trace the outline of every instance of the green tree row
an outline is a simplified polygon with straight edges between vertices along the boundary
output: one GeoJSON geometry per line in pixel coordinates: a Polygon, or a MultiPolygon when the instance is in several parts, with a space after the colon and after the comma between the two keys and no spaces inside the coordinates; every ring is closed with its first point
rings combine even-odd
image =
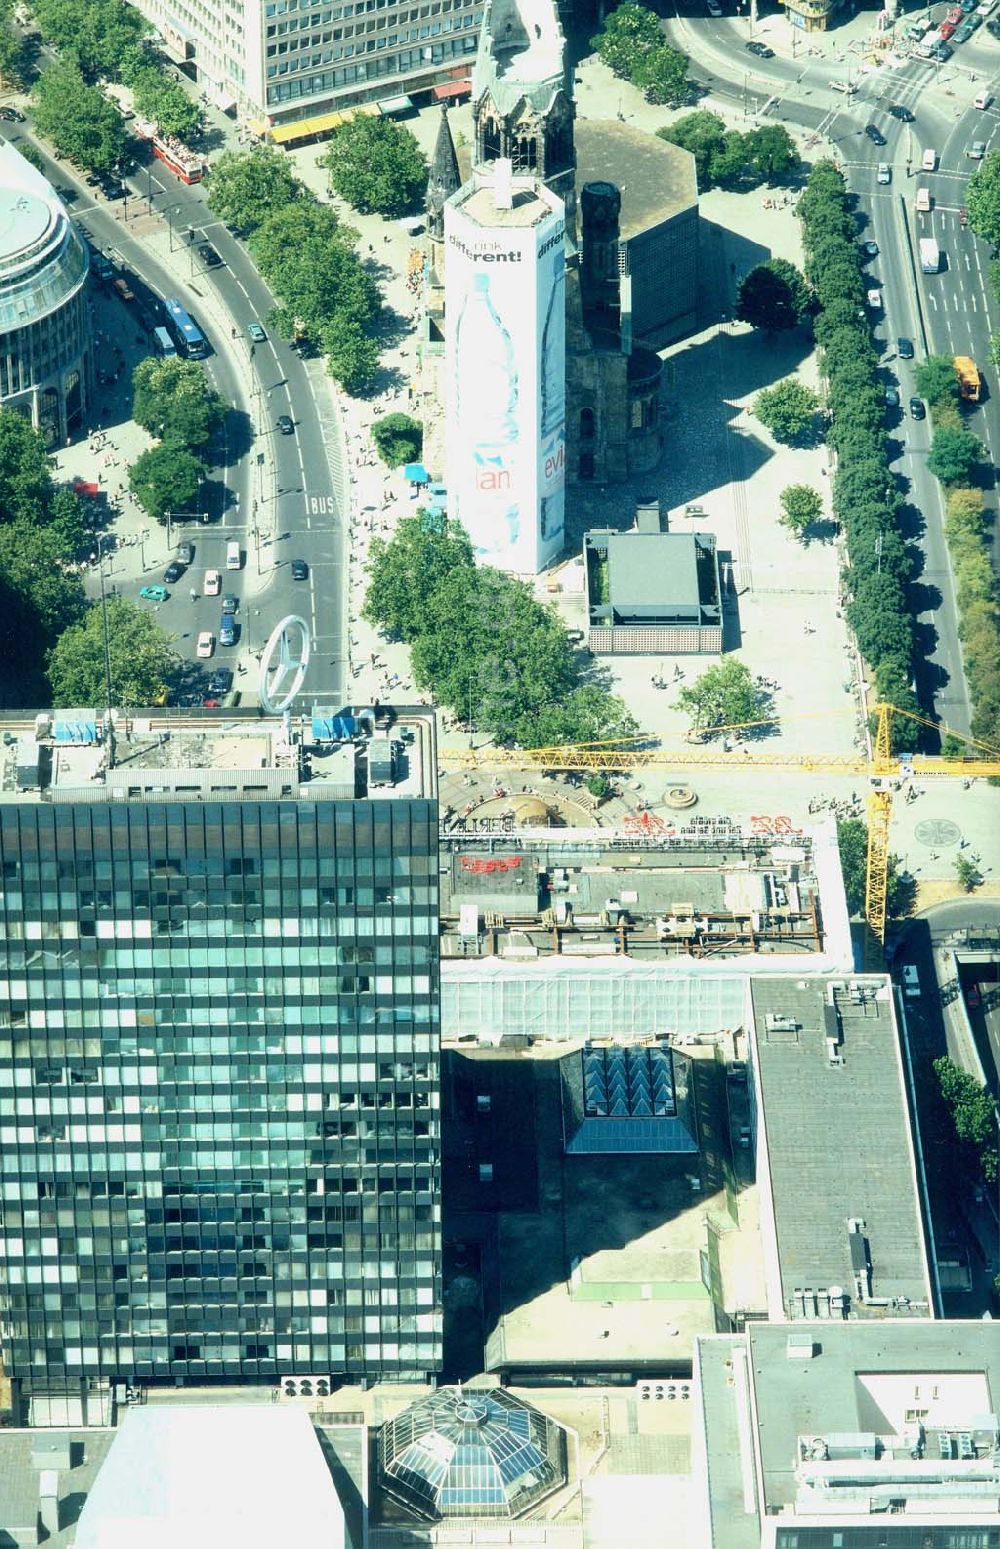
{"type": "MultiPolygon", "coordinates": [[[[876,377],[877,359],[864,309],[864,286],[855,225],[842,174],[828,161],[815,165],[797,207],[803,226],[806,275],[821,307],[814,324],[828,386],[829,427],[826,438],[838,457],[832,492],[833,511],[845,534],[849,563],[844,582],[850,595],[846,613],[863,657],[873,670],[877,696],[905,710],[917,710],[916,698],[911,687],[915,646],[908,588],[912,562],[898,525],[899,495],[889,466],[883,421],[884,399],[876,377]]],[[[895,750],[913,749],[917,742],[917,724],[899,716],[892,721],[895,750]]]]}
{"type": "Polygon", "coordinates": [[[331,206],[319,203],[292,174],[282,153],[273,147],[260,146],[246,152],[226,152],[213,164],[209,182],[209,207],[226,222],[249,236],[249,249],[262,276],[279,301],[268,318],[270,326],[284,339],[308,338],[318,344],[326,354],[330,375],[352,394],[369,390],[379,364],[379,347],[375,332],[383,310],[378,288],[356,254],[357,232],[342,223],[331,206]]]}
{"type": "Polygon", "coordinates": [[[606,18],[601,32],[591,40],[591,45],[616,76],[627,80],[642,90],[648,103],[678,107],[689,99],[691,88],[687,73],[689,62],[687,57],[668,43],[655,13],[633,0],[626,0],[606,18]]]}
{"type": "Polygon", "coordinates": [[[745,132],[727,128],[721,116],[706,109],[699,109],[656,131],[659,138],[690,151],[695,159],[699,193],[703,193],[714,187],[746,191],[766,183],[771,184],[787,177],[799,168],[800,158],[792,138],[782,125],[768,124],[745,132]]]}
{"type": "Polygon", "coordinates": [[[134,368],[132,379],[133,398],[132,419],[157,439],[157,444],[140,454],[130,469],[130,490],[150,518],[163,523],[168,512],[191,510],[207,472],[203,454],[225,418],[225,405],[217,392],[211,388],[201,364],[174,358],[147,357],[134,368]]]}
{"type": "Polygon", "coordinates": [[[932,1061],[941,1095],[953,1126],[960,1164],[971,1179],[981,1178],[988,1183],[995,1183],[998,1175],[998,1138],[996,1112],[989,1091],[947,1055],[932,1061]]]}
{"type": "Polygon", "coordinates": [[[433,531],[418,515],[401,521],[391,541],[373,541],[363,616],[392,639],[409,644],[415,684],[482,733],[527,747],[630,737],[638,728],[622,701],[601,688],[582,681],[577,657],[553,608],[537,602],[529,585],[488,566],[477,566],[468,536],[454,523],[433,531]]]}

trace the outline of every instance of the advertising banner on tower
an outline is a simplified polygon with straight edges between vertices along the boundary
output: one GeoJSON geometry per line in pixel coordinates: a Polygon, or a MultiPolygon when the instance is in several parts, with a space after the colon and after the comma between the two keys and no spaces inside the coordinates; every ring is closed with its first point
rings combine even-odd
{"type": "Polygon", "coordinates": [[[467,531],[480,559],[525,576],[536,573],[561,550],[563,541],[565,450],[565,286],[563,202],[532,180],[515,180],[512,207],[497,209],[491,180],[481,174],[450,201],[445,211],[445,285],[447,366],[446,474],[451,510],[467,531]]]}

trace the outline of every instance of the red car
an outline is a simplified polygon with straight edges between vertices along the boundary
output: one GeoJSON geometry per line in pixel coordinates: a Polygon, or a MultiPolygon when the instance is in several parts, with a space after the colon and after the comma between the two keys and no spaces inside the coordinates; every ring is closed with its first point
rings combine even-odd
{"type": "Polygon", "coordinates": [[[978,1009],[981,1004],[981,997],[978,984],[973,982],[968,985],[966,989],[966,1001],[970,1009],[978,1009]]]}
{"type": "Polygon", "coordinates": [[[952,37],[956,29],[956,24],[946,20],[939,28],[940,41],[947,42],[952,37]]]}
{"type": "Polygon", "coordinates": [[[957,5],[950,8],[946,14],[945,20],[947,24],[953,27],[960,25],[963,19],[963,12],[960,6],[957,5]]]}

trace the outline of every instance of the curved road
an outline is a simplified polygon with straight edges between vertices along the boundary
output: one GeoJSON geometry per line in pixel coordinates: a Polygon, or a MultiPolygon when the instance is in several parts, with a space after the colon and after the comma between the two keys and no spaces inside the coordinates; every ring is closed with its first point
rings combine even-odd
{"type": "MultiPolygon", "coordinates": [[[[905,493],[904,530],[922,554],[915,592],[921,664],[916,681],[921,703],[957,732],[969,732],[971,714],[958,636],[954,584],[944,539],[942,490],[925,465],[930,444],[929,421],[913,421],[906,406],[915,392],[914,363],[897,359],[897,337],[913,339],[918,361],[925,353],[970,353],[982,369],[988,360],[989,334],[1000,325],[1000,313],[988,285],[988,248],[958,223],[965,181],[975,165],[965,154],[974,139],[998,144],[1000,116],[995,105],[985,113],[971,107],[975,94],[995,71],[996,40],[982,27],[944,67],[912,58],[901,67],[859,76],[855,53],[826,54],[804,38],[796,59],[760,60],[745,50],[748,22],[735,19],[690,19],[676,15],[663,24],[667,35],[692,58],[696,75],[712,95],[734,103],[757,122],[785,120],[828,141],[856,197],[864,236],[878,241],[880,256],[869,264],[871,283],[883,292],[883,313],[874,331],[881,346],[883,385],[899,387],[903,410],[888,412],[892,467],[905,493]],[[918,237],[934,233],[947,258],[941,275],[922,275],[916,258],[918,237]],[[926,184],[935,199],[931,216],[916,216],[913,207],[915,188],[926,184]],[[938,171],[927,176],[918,171],[925,148],[938,152],[938,171]],[[889,143],[877,148],[863,130],[869,122],[877,124],[889,143]],[[907,125],[889,114],[892,104],[911,108],[916,122],[907,125]],[[876,183],[877,163],[884,160],[893,168],[891,185],[876,183]],[[830,82],[850,79],[859,87],[853,96],[834,91],[830,82]]],[[[1000,395],[989,395],[973,416],[971,427],[984,441],[993,464],[1000,453],[1000,395]]],[[[835,33],[824,36],[823,49],[836,49],[835,33]]]]}

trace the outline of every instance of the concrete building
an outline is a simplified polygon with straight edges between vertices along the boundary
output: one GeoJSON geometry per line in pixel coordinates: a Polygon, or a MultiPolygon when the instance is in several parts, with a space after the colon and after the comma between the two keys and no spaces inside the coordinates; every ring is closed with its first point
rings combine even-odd
{"type": "Polygon", "coordinates": [[[9,142],[0,146],[0,403],[30,419],[50,447],[61,446],[87,425],[87,413],[92,394],[92,369],[90,315],[87,298],[89,252],[49,182],[9,142]]]}
{"type": "Polygon", "coordinates": [[[749,1324],[744,1334],[701,1337],[696,1341],[691,1544],[704,1549],[1000,1549],[1000,1346],[994,1322],[833,1322],[802,1332],[785,1325],[749,1324]]]}
{"type": "Polygon", "coordinates": [[[407,0],[379,0],[367,7],[336,0],[246,0],[238,7],[199,4],[197,0],[131,0],[160,33],[166,52],[197,80],[216,105],[265,126],[289,124],[346,104],[375,101],[392,113],[409,106],[407,94],[449,90],[459,79],[468,84],[483,0],[439,0],[435,6],[418,7],[407,0]]]}
{"type": "Polygon", "coordinates": [[[829,29],[842,7],[843,0],[786,0],[786,14],[791,25],[806,32],[821,32],[829,29]]]}
{"type": "Polygon", "coordinates": [[[366,770],[373,718],[323,717],[295,728],[252,714],[190,729],[155,719],[100,723],[92,711],[58,712],[8,727],[0,760],[0,1158],[3,1204],[0,1256],[4,1370],[33,1423],[73,1423],[123,1388],[344,1375],[362,1381],[433,1375],[441,1360],[436,757],[432,716],[399,712],[408,742],[393,783],[367,788],[366,770]]]}
{"type": "Polygon", "coordinates": [[[563,547],[565,442],[565,213],[562,201],[535,176],[511,176],[511,162],[504,159],[477,173],[443,205],[446,356],[445,468],[451,513],[464,527],[480,560],[520,574],[535,575],[556,557],[563,547]]]}
{"type": "Polygon", "coordinates": [[[637,509],[635,526],[630,531],[594,530],[584,536],[584,565],[589,649],[596,654],[719,654],[722,649],[722,585],[714,537],[711,533],[670,533],[664,530],[659,503],[648,502],[637,509]]]}
{"type": "MultiPolygon", "coordinates": [[[[689,152],[623,122],[579,119],[575,124],[576,167],[580,188],[608,184],[622,192],[615,268],[619,277],[621,334],[624,350],[639,342],[659,348],[695,329],[697,317],[697,281],[699,226],[698,192],[694,158],[689,152]]],[[[584,313],[589,311],[585,273],[584,313]]]]}

